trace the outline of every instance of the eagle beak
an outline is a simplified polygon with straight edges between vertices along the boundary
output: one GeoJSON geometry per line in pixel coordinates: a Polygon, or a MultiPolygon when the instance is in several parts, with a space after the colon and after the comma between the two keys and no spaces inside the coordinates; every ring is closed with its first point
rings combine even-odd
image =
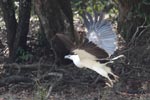
{"type": "Polygon", "coordinates": [[[68,55],[64,56],[65,59],[69,59],[70,57],[70,55],[68,55]]]}

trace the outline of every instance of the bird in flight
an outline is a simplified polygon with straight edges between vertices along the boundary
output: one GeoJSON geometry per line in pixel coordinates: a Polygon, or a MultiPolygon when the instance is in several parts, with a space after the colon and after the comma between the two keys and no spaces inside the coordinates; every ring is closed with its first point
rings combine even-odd
{"type": "Polygon", "coordinates": [[[87,34],[86,32],[85,40],[79,45],[74,45],[72,41],[69,38],[69,37],[63,34],[56,34],[59,38],[65,45],[70,50],[70,54],[64,56],[66,57],[63,58],[72,60],[75,65],[79,68],[87,68],[92,70],[96,72],[107,79],[109,81],[105,84],[108,85],[109,87],[113,87],[114,82],[116,82],[117,81],[119,77],[113,73],[111,69],[107,64],[118,58],[122,57],[122,55],[112,59],[110,59],[110,56],[114,53],[117,48],[117,43],[116,45],[117,38],[116,34],[113,30],[112,28],[112,24],[107,20],[103,18],[103,13],[97,14],[99,13],[95,13],[93,18],[89,13],[85,13],[82,15],[83,21],[84,19],[84,24],[87,29],[87,34]],[[109,73],[112,77],[113,75],[113,79],[110,78],[109,73]]]}

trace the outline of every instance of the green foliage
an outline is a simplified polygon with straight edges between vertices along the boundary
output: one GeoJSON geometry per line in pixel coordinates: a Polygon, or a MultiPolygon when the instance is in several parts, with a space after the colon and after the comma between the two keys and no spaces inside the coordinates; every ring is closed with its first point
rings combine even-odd
{"type": "Polygon", "coordinates": [[[47,92],[47,88],[43,86],[42,85],[39,81],[37,81],[35,87],[36,89],[33,100],[45,100],[46,98],[47,92]]]}
{"type": "Polygon", "coordinates": [[[72,7],[74,8],[72,8],[74,12],[78,12],[80,15],[83,11],[92,12],[93,10],[100,11],[104,8],[104,4],[105,6],[108,2],[108,0],[103,1],[105,0],[72,0],[72,7]]]}
{"type": "Polygon", "coordinates": [[[79,14],[80,16],[83,12],[84,11],[91,13],[89,14],[94,14],[93,11],[101,12],[102,10],[106,12],[109,16],[109,20],[110,19],[114,22],[116,22],[118,13],[118,9],[115,5],[114,7],[115,4],[111,2],[113,1],[110,0],[72,0],[72,9],[74,13],[75,11],[74,15],[79,14]]]}
{"type": "Polygon", "coordinates": [[[17,52],[18,56],[19,55],[17,59],[17,61],[22,61],[20,62],[29,61],[33,56],[33,55],[29,53],[30,52],[23,50],[25,49],[19,48],[17,52]]]}
{"type": "Polygon", "coordinates": [[[40,86],[37,87],[37,92],[35,97],[36,97],[40,100],[45,100],[46,95],[47,91],[44,87],[40,86]]]}

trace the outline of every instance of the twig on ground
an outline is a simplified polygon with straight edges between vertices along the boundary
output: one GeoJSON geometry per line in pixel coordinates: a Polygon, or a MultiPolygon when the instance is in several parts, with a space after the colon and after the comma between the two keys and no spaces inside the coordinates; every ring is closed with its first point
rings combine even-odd
{"type": "Polygon", "coordinates": [[[48,73],[49,76],[55,76],[59,77],[54,83],[53,82],[49,88],[48,92],[46,96],[46,100],[48,100],[49,97],[53,88],[57,83],[57,82],[61,80],[63,76],[63,74],[55,72],[48,73]]]}
{"type": "Polygon", "coordinates": [[[35,83],[33,82],[35,81],[30,78],[25,77],[17,75],[13,75],[8,77],[7,77],[0,80],[0,87],[14,83],[24,82],[25,83],[35,83]]]}
{"type": "MultiPolygon", "coordinates": [[[[22,82],[18,84],[16,84],[14,85],[9,88],[9,92],[11,93],[15,92],[13,91],[17,89],[23,88],[25,89],[26,88],[33,87],[33,83],[28,83],[22,82]]],[[[21,89],[21,90],[22,90],[23,89],[21,89]]]]}
{"type": "MultiPolygon", "coordinates": [[[[31,64],[22,65],[24,64],[11,63],[13,64],[0,64],[0,67],[3,68],[9,68],[18,69],[18,65],[21,71],[23,69],[38,70],[38,67],[36,66],[39,66],[39,63],[31,64]],[[16,65],[17,65],[17,66],[16,67],[16,65]]],[[[48,68],[52,66],[49,64],[40,64],[40,67],[44,68],[48,68]]]]}
{"type": "Polygon", "coordinates": [[[21,71],[21,69],[19,65],[15,63],[14,64],[18,69],[18,73],[17,71],[16,75],[20,73],[21,71]]]}
{"type": "Polygon", "coordinates": [[[43,59],[42,57],[41,57],[38,64],[37,74],[37,78],[40,78],[41,67],[41,63],[43,59]]]}

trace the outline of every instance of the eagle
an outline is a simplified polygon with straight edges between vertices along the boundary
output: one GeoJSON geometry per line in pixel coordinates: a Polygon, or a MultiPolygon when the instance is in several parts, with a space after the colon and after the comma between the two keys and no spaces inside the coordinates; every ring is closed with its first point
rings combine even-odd
{"type": "Polygon", "coordinates": [[[64,56],[65,60],[66,59],[72,60],[76,67],[77,66],[79,68],[87,68],[92,70],[96,72],[107,79],[106,85],[110,86],[108,87],[113,87],[114,83],[119,80],[119,76],[115,75],[112,71],[110,67],[109,68],[108,63],[112,63],[114,59],[115,60],[123,56],[121,55],[119,56],[114,58],[110,58],[111,55],[116,51],[117,47],[118,47],[116,42],[117,40],[117,36],[115,32],[113,30],[111,22],[106,19],[104,19],[104,14],[102,13],[95,13],[93,18],[92,15],[86,12],[82,16],[84,23],[85,26],[87,30],[84,41],[80,44],[79,45],[75,45],[69,38],[67,35],[61,34],[56,34],[56,35],[65,45],[70,52],[70,53],[64,56]],[[113,76],[113,79],[109,76],[113,76]]]}

